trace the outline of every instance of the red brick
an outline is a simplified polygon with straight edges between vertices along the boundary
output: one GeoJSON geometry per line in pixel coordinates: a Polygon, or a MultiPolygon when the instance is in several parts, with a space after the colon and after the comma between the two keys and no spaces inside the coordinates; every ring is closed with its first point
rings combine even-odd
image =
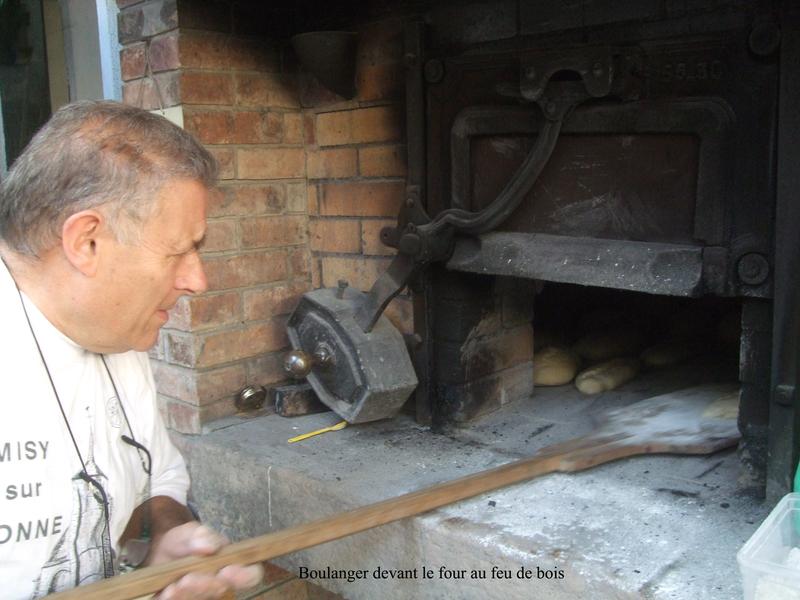
{"type": "Polygon", "coordinates": [[[354,258],[323,256],[321,260],[322,272],[322,283],[324,287],[335,287],[340,279],[348,281],[351,286],[362,291],[366,291],[370,289],[379,275],[384,272],[389,263],[389,259],[367,258],[362,257],[354,258]]]}
{"type": "Polygon", "coordinates": [[[403,57],[404,46],[403,41],[403,20],[399,18],[390,18],[370,23],[359,31],[359,41],[357,58],[359,62],[370,64],[382,64],[400,61],[403,57]]]}
{"type": "Polygon", "coordinates": [[[284,143],[289,144],[304,144],[303,126],[304,118],[300,113],[286,113],[283,115],[284,127],[284,143]]]}
{"type": "Polygon", "coordinates": [[[384,245],[380,239],[380,232],[385,227],[393,227],[397,224],[396,220],[364,220],[361,224],[361,239],[364,255],[378,255],[382,256],[393,255],[397,252],[395,249],[384,245]]]}
{"type": "Polygon", "coordinates": [[[209,146],[208,150],[214,157],[217,162],[218,168],[218,175],[219,179],[224,180],[233,179],[235,176],[234,153],[232,149],[226,148],[210,148],[209,146]]]}
{"type": "Polygon", "coordinates": [[[250,357],[266,352],[279,350],[287,346],[286,325],[284,319],[274,319],[266,323],[255,325],[251,325],[245,328],[208,334],[203,337],[195,366],[202,367],[223,364],[250,357]]]}
{"type": "MultiPolygon", "coordinates": [[[[235,405],[235,394],[230,394],[229,396],[218,401],[199,407],[199,419],[202,424],[206,425],[214,421],[237,414],[238,410],[235,405]]],[[[200,434],[204,431],[201,429],[200,434]]]]}
{"type": "Polygon", "coordinates": [[[286,205],[286,194],[285,187],[280,184],[262,185],[225,185],[220,188],[221,193],[215,196],[210,204],[209,211],[209,217],[240,215],[274,214],[282,212],[286,205]]]}
{"type": "Polygon", "coordinates": [[[275,74],[254,74],[236,73],[236,101],[239,106],[274,108],[298,108],[297,96],[292,81],[288,76],[275,74]]]}
{"type": "Polygon", "coordinates": [[[315,115],[312,113],[303,113],[303,119],[304,141],[306,145],[316,145],[315,122],[315,115]]]}
{"type": "Polygon", "coordinates": [[[246,381],[246,368],[242,363],[230,365],[205,371],[199,371],[190,368],[159,362],[153,364],[153,371],[159,393],[195,406],[202,406],[210,404],[224,398],[232,398],[236,392],[244,386],[246,381]]]}
{"type": "Polygon", "coordinates": [[[361,253],[361,238],[360,221],[353,219],[312,219],[309,224],[310,246],[312,251],[343,253],[361,253]]]}
{"type": "Polygon", "coordinates": [[[336,112],[322,113],[317,115],[315,131],[318,142],[320,146],[343,144],[349,144],[353,143],[352,125],[353,111],[338,111],[336,112]]]}
{"type": "Polygon", "coordinates": [[[172,31],[156,37],[150,41],[149,54],[150,67],[152,72],[157,72],[176,69],[181,67],[178,52],[178,31],[172,31]]]}
{"type": "Polygon", "coordinates": [[[244,292],[244,318],[249,321],[269,319],[274,316],[289,314],[294,310],[302,294],[309,290],[309,283],[304,281],[284,283],[268,288],[256,290],[248,290],[244,292]]]}
{"type": "Polygon", "coordinates": [[[308,178],[311,179],[334,178],[348,178],[357,175],[357,154],[356,149],[352,148],[341,149],[313,151],[308,152],[307,158],[308,178]]]}
{"type": "Polygon", "coordinates": [[[230,74],[224,73],[213,73],[198,71],[182,71],[180,88],[182,101],[187,104],[224,105],[232,105],[234,100],[234,91],[233,80],[230,74]]]}
{"type": "Polygon", "coordinates": [[[202,142],[208,144],[228,144],[232,142],[234,138],[233,128],[234,129],[232,114],[226,111],[200,111],[187,108],[184,111],[184,126],[186,130],[193,134],[202,142]]]}
{"type": "Polygon", "coordinates": [[[148,0],[139,4],[128,7],[121,11],[118,16],[118,38],[120,43],[124,45],[132,41],[136,41],[157,35],[176,28],[178,23],[176,0],[148,0]]]}
{"type": "Polygon", "coordinates": [[[384,106],[353,110],[353,143],[362,143],[399,140],[402,136],[402,117],[397,107],[384,106]]]}
{"type": "Polygon", "coordinates": [[[238,237],[237,221],[228,219],[226,220],[212,220],[208,221],[204,243],[202,248],[203,252],[215,252],[235,249],[239,247],[238,237]]]}
{"type": "Polygon", "coordinates": [[[355,104],[346,101],[340,96],[326,87],[322,85],[316,77],[308,72],[300,71],[297,76],[298,97],[301,106],[307,108],[339,106],[345,105],[349,108],[355,104]]]}
{"type": "Polygon", "coordinates": [[[194,335],[173,330],[164,331],[164,337],[165,355],[167,360],[172,363],[185,366],[194,366],[196,359],[196,354],[197,350],[194,335]]]}
{"type": "Polygon", "coordinates": [[[311,255],[306,246],[302,246],[289,249],[288,256],[291,277],[298,278],[308,278],[311,260],[311,255]]]}
{"type": "Polygon", "coordinates": [[[195,30],[228,32],[232,29],[231,9],[230,2],[199,2],[195,0],[178,0],[178,4],[180,19],[180,26],[182,30],[195,30]]]}
{"type": "Polygon", "coordinates": [[[321,215],[330,216],[362,216],[395,217],[398,213],[403,201],[405,192],[405,184],[401,182],[349,182],[347,183],[326,183],[320,186],[319,209],[321,215]]]}
{"type": "Polygon", "coordinates": [[[265,143],[276,143],[281,142],[284,136],[284,117],[281,113],[273,112],[267,112],[262,115],[262,128],[265,143]]]}
{"type": "Polygon", "coordinates": [[[307,193],[306,185],[302,183],[296,184],[287,184],[286,188],[287,192],[287,200],[286,204],[287,212],[302,213],[306,212],[307,202],[307,193]]]}
{"type": "Polygon", "coordinates": [[[241,310],[241,296],[237,293],[230,293],[189,297],[182,297],[170,313],[169,327],[185,331],[194,331],[229,324],[240,320],[241,310]]]}
{"type": "Polygon", "coordinates": [[[319,289],[322,285],[322,278],[321,259],[317,258],[312,258],[310,262],[311,271],[312,289],[319,289]]]}
{"type": "Polygon", "coordinates": [[[285,382],[288,378],[283,366],[285,352],[271,352],[247,359],[244,362],[248,374],[247,381],[247,385],[258,385],[269,386],[279,382],[285,382]]]}
{"type": "Polygon", "coordinates": [[[233,142],[239,144],[245,144],[264,143],[263,131],[261,125],[261,114],[257,112],[239,112],[233,113],[234,131],[233,142]]]}
{"type": "Polygon", "coordinates": [[[196,434],[201,432],[200,413],[198,407],[193,406],[180,401],[168,399],[163,399],[166,403],[166,423],[169,428],[180,433],[191,434],[196,434]]]}
{"type": "Polygon", "coordinates": [[[237,391],[244,387],[246,380],[246,369],[242,363],[196,373],[196,385],[199,404],[203,406],[217,400],[225,398],[232,398],[237,391]]]}
{"type": "Polygon", "coordinates": [[[365,147],[359,149],[359,170],[361,175],[365,177],[402,177],[406,175],[406,159],[405,146],[383,146],[365,147]]]}
{"type": "Polygon", "coordinates": [[[246,148],[237,150],[238,175],[240,179],[271,179],[300,178],[305,176],[305,152],[300,148],[246,148]]]}
{"type": "Polygon", "coordinates": [[[404,71],[400,63],[375,65],[363,64],[357,68],[356,79],[357,97],[360,101],[397,100],[404,91],[404,71]]]}
{"type": "Polygon", "coordinates": [[[153,110],[161,108],[166,108],[180,104],[181,100],[179,80],[180,71],[170,71],[156,74],[152,77],[143,78],[127,82],[123,85],[123,103],[149,110],[153,110]]]}
{"type": "Polygon", "coordinates": [[[151,359],[158,360],[165,360],[164,339],[165,331],[163,329],[159,330],[157,341],[154,346],[148,350],[148,354],[151,359]]]}
{"type": "Polygon", "coordinates": [[[231,256],[207,258],[204,262],[210,290],[223,290],[263,284],[286,279],[287,271],[287,260],[285,252],[281,251],[277,252],[273,251],[231,256]]]}
{"type": "Polygon", "coordinates": [[[145,42],[138,42],[125,47],[120,52],[120,62],[121,76],[123,81],[127,81],[145,76],[145,42]]]}
{"type": "Polygon", "coordinates": [[[318,188],[317,185],[311,184],[307,188],[307,209],[309,215],[315,215],[319,214],[318,188]]]}
{"type": "Polygon", "coordinates": [[[278,51],[275,47],[259,40],[245,39],[219,33],[183,30],[181,34],[179,45],[181,63],[187,68],[202,69],[241,70],[252,70],[276,72],[280,70],[280,60],[278,51]]]}
{"type": "Polygon", "coordinates": [[[305,243],[307,239],[307,230],[308,222],[306,216],[278,216],[274,217],[257,217],[243,220],[241,224],[241,235],[243,248],[270,247],[280,247],[305,243]]]}
{"type": "Polygon", "coordinates": [[[317,141],[320,146],[324,146],[387,141],[394,141],[400,139],[402,121],[399,111],[394,107],[381,106],[317,114],[316,133],[317,141]]]}

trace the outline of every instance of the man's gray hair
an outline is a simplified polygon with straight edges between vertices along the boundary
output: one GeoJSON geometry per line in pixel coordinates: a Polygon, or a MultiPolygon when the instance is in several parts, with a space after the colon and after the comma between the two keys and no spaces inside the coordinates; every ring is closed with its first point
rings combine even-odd
{"type": "Polygon", "coordinates": [[[216,175],[216,163],[212,155],[189,134],[163,117],[140,109],[109,101],[81,101],[64,106],[41,128],[15,162],[0,185],[0,237],[11,250],[34,257],[54,246],[60,238],[63,224],[68,217],[82,210],[97,208],[103,212],[118,239],[131,237],[123,231],[129,222],[141,223],[154,211],[158,191],[169,181],[180,178],[196,180],[208,187],[213,186],[216,175]]]}

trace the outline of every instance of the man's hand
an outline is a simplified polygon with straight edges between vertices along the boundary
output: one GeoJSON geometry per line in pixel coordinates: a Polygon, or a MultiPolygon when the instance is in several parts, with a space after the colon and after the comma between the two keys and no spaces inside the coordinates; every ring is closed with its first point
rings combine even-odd
{"type": "MultiPolygon", "coordinates": [[[[148,529],[152,539],[150,551],[145,562],[147,566],[161,564],[188,556],[206,556],[214,554],[230,542],[225,537],[196,521],[187,507],[166,496],[156,496],[135,509],[120,541],[121,546],[130,538],[140,537],[144,529],[148,529]]],[[[223,568],[216,574],[191,573],[165,588],[157,597],[161,600],[209,600],[222,598],[228,591],[243,590],[257,585],[263,577],[263,568],[258,564],[249,566],[231,565],[223,568]]]]}
{"type": "MultiPolygon", "coordinates": [[[[199,573],[189,574],[167,587],[156,597],[160,600],[218,599],[223,597],[230,590],[242,590],[253,587],[261,581],[263,574],[262,565],[230,565],[220,570],[216,575],[199,573]]],[[[192,521],[169,530],[155,544],[148,559],[148,564],[153,565],[160,564],[190,555],[205,556],[214,554],[229,542],[226,538],[196,521],[192,521]]]]}

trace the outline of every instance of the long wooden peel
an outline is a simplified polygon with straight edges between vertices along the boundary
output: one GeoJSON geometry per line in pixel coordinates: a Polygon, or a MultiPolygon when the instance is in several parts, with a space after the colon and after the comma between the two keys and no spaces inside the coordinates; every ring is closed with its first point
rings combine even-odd
{"type": "Polygon", "coordinates": [[[189,572],[215,572],[229,564],[251,564],[271,559],[425,512],[502,487],[553,472],[573,472],[629,456],[655,453],[708,454],[736,444],[739,435],[736,425],[737,389],[729,385],[711,385],[692,388],[642,401],[609,413],[605,424],[589,436],[545,448],[532,457],[343,513],[229,545],[213,556],[184,558],[167,564],[142,569],[138,571],[50,596],[54,600],[133,599],[160,590],[189,572]]]}

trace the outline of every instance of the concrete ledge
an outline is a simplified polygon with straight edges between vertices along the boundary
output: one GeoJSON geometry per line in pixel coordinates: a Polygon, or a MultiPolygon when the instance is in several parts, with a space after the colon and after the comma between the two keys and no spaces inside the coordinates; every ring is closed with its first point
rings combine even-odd
{"type": "MultiPolygon", "coordinates": [[[[737,492],[738,459],[734,450],[705,457],[652,456],[628,459],[571,475],[550,475],[278,559],[277,563],[297,573],[302,568],[368,570],[365,580],[317,579],[317,583],[348,598],[546,598],[550,600],[668,599],[715,600],[742,597],[735,554],[770,509],[737,492]],[[372,574],[376,567],[413,571],[411,579],[375,579],[372,574]],[[451,572],[464,569],[464,578],[440,578],[440,566],[451,572]],[[492,578],[492,568],[510,572],[511,579],[492,578]],[[531,579],[516,578],[521,566],[532,571],[531,579]],[[423,579],[422,566],[434,571],[430,579],[423,579]],[[537,578],[537,572],[563,578],[537,578]]],[[[569,386],[538,389],[533,397],[511,404],[468,427],[443,435],[433,434],[406,418],[355,426],[290,445],[287,438],[339,421],[330,413],[287,419],[272,414],[252,419],[231,418],[216,424],[219,429],[199,437],[185,437],[181,441],[193,478],[193,496],[205,520],[235,540],[274,531],[442,482],[531,455],[536,449],[590,431],[593,416],[607,408],[697,383],[697,373],[687,373],[682,379],[652,377],[631,382],[624,390],[588,399],[569,386]]]]}

